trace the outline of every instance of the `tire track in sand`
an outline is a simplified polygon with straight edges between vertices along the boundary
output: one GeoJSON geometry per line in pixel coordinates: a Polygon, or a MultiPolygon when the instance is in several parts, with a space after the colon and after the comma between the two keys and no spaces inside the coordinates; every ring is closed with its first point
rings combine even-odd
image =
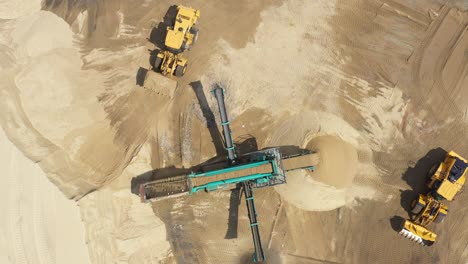
{"type": "Polygon", "coordinates": [[[33,192],[32,196],[33,198],[32,217],[34,234],[35,250],[40,264],[56,264],[55,259],[51,255],[51,251],[48,242],[48,238],[46,232],[46,224],[44,220],[43,214],[43,210],[40,203],[41,199],[41,193],[39,183],[40,180],[38,178],[42,175],[37,175],[37,173],[33,173],[36,175],[31,175],[35,178],[33,180],[33,192]]]}
{"type": "MultiPolygon", "coordinates": [[[[17,157],[9,150],[11,159],[10,164],[10,173],[7,173],[8,177],[9,192],[8,199],[7,214],[9,217],[9,226],[10,236],[12,239],[15,263],[20,264],[27,264],[29,263],[25,253],[26,252],[24,242],[22,237],[21,222],[22,218],[21,211],[21,199],[22,187],[17,180],[13,175],[12,171],[16,171],[18,167],[17,157]]],[[[3,135],[3,130],[1,132],[3,135]]]]}

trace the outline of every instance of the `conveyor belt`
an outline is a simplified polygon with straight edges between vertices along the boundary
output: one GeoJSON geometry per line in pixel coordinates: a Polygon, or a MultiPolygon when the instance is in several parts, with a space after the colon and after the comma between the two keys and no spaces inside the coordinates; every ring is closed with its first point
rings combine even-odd
{"type": "Polygon", "coordinates": [[[316,153],[313,153],[305,155],[288,158],[282,160],[284,171],[288,171],[297,169],[306,168],[313,166],[318,164],[319,159],[319,155],[316,153]]]}
{"type": "Polygon", "coordinates": [[[253,193],[249,182],[244,182],[243,184],[246,201],[250,223],[251,229],[254,245],[255,250],[254,257],[254,262],[263,262],[265,259],[263,248],[261,242],[260,234],[257,219],[257,215],[255,207],[253,193]]]}
{"type": "Polygon", "coordinates": [[[141,185],[140,196],[143,202],[152,199],[158,199],[175,195],[188,192],[190,190],[188,182],[188,178],[185,174],[180,176],[177,176],[165,179],[162,179],[154,181],[141,185]]]}
{"type": "MultiPolygon", "coordinates": [[[[186,175],[174,177],[169,179],[159,180],[145,185],[145,192],[148,199],[174,195],[189,191],[190,189],[188,182],[188,178],[186,175]]],[[[214,175],[208,176],[199,176],[190,178],[191,184],[192,187],[201,186],[213,182],[236,178],[257,174],[273,173],[272,163],[261,164],[261,165],[214,175]]],[[[284,171],[288,171],[296,169],[307,168],[318,164],[319,158],[317,153],[310,154],[282,159],[284,171]]]]}
{"type": "Polygon", "coordinates": [[[234,162],[236,158],[236,156],[234,144],[232,139],[230,127],[225,104],[224,99],[224,90],[220,87],[216,87],[213,91],[216,97],[220,114],[221,120],[221,124],[223,128],[224,137],[225,141],[225,146],[228,154],[228,158],[230,162],[234,162]]]}
{"type": "Polygon", "coordinates": [[[233,171],[221,174],[211,176],[207,176],[197,177],[191,178],[192,184],[192,186],[200,186],[211,182],[229,179],[256,174],[267,173],[271,173],[273,169],[271,163],[267,163],[256,167],[251,168],[247,168],[242,170],[233,171]]]}

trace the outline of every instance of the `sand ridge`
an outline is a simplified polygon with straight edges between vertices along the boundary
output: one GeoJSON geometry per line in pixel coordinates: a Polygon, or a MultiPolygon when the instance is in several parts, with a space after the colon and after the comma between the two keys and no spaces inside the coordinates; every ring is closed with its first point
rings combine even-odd
{"type": "Polygon", "coordinates": [[[57,187],[47,179],[46,175],[37,164],[27,158],[9,141],[4,132],[0,130],[1,159],[0,164],[3,168],[2,175],[4,182],[0,198],[0,208],[4,213],[0,223],[0,263],[90,263],[84,232],[84,226],[81,220],[80,211],[76,202],[67,199],[57,187]]]}

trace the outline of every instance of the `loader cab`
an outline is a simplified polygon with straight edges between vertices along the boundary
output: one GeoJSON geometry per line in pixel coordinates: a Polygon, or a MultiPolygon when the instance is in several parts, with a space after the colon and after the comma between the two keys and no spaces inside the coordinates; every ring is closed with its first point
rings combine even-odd
{"type": "Polygon", "coordinates": [[[165,41],[165,45],[171,52],[176,54],[182,52],[192,46],[196,41],[198,30],[193,27],[196,23],[200,15],[200,11],[187,7],[181,6],[177,7],[178,12],[176,16],[174,25],[167,28],[167,33],[165,41]]]}
{"type": "Polygon", "coordinates": [[[431,190],[434,196],[437,195],[447,200],[452,201],[456,195],[462,188],[465,183],[466,179],[466,175],[468,172],[468,166],[467,161],[456,153],[451,150],[447,155],[445,159],[438,167],[433,175],[429,178],[428,186],[431,190]]]}
{"type": "Polygon", "coordinates": [[[464,161],[460,159],[455,157],[454,164],[450,172],[449,171],[448,180],[453,183],[454,183],[460,180],[461,177],[465,174],[468,167],[468,164],[464,162],[464,161]]]}

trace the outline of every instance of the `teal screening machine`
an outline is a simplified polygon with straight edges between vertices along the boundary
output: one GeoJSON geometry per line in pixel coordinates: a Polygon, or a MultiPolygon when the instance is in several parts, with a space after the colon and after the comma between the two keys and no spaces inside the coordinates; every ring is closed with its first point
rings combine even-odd
{"type": "Polygon", "coordinates": [[[202,191],[208,192],[231,188],[234,186],[242,186],[244,192],[255,250],[253,258],[255,262],[262,262],[266,259],[262,246],[258,225],[253,193],[253,189],[267,187],[286,183],[286,172],[298,169],[306,169],[313,170],[315,161],[313,153],[305,150],[298,154],[287,156],[282,156],[278,147],[237,155],[232,137],[224,99],[224,89],[220,87],[216,86],[212,91],[217,100],[223,129],[224,143],[227,154],[227,162],[218,163],[206,168],[201,171],[148,182],[140,185],[139,194],[142,202],[146,202],[174,197],[188,194],[192,194],[202,191]]]}

